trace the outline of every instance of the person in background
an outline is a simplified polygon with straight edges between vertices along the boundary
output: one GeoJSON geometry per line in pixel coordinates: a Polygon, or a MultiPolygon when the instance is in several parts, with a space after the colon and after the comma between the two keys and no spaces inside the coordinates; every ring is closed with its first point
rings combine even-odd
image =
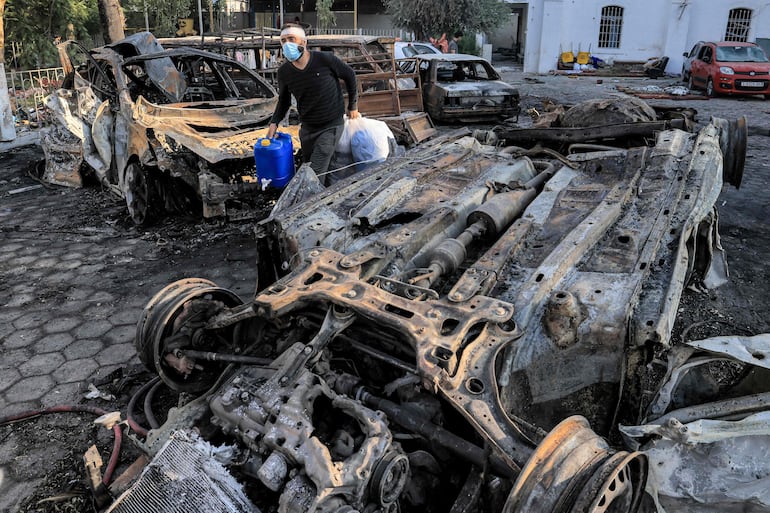
{"type": "Polygon", "coordinates": [[[463,32],[458,30],[454,33],[453,38],[449,41],[448,45],[448,49],[447,53],[454,54],[458,53],[458,44],[460,40],[463,36],[463,32]]]}
{"type": "Polygon", "coordinates": [[[288,24],[282,29],[280,37],[283,55],[287,61],[277,71],[279,95],[278,103],[269,124],[267,138],[274,138],[280,121],[284,118],[291,105],[291,95],[295,97],[301,124],[299,136],[301,144],[304,162],[308,162],[316,174],[321,175],[321,183],[327,182],[323,176],[328,170],[335,148],[344,128],[345,105],[340,80],[344,81],[348,96],[347,108],[350,120],[358,118],[356,77],[353,69],[331,53],[306,50],[307,39],[303,29],[295,24],[288,24]]]}

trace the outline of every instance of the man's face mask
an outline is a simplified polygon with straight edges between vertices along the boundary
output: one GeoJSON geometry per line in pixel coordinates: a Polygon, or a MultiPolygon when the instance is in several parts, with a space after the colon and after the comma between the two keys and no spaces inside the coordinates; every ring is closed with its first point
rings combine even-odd
{"type": "Polygon", "coordinates": [[[292,62],[296,61],[301,55],[304,50],[304,47],[300,46],[296,43],[292,42],[287,42],[282,44],[282,49],[284,57],[289,61],[292,62]]]}

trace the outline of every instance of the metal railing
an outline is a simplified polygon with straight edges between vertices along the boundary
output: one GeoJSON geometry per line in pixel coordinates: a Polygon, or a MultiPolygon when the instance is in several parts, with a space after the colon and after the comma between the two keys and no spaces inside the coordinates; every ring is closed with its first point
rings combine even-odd
{"type": "Polygon", "coordinates": [[[380,37],[390,37],[399,38],[403,40],[412,40],[412,32],[397,29],[357,28],[359,29],[345,28],[333,28],[323,29],[315,27],[311,27],[308,31],[308,35],[362,35],[380,37]]]}
{"type": "Polygon", "coordinates": [[[17,124],[28,122],[39,126],[46,123],[46,109],[42,102],[44,98],[62,85],[65,75],[63,68],[57,67],[53,68],[43,68],[31,70],[11,70],[6,72],[7,83],[10,88],[12,108],[17,124]]]}

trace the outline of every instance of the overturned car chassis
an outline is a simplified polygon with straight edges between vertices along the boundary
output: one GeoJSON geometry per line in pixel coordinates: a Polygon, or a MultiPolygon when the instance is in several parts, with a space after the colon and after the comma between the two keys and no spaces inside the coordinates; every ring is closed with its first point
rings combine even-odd
{"type": "Polygon", "coordinates": [[[187,497],[186,511],[372,512],[634,512],[640,507],[647,474],[647,457],[611,447],[601,435],[615,434],[618,421],[636,422],[651,352],[668,346],[682,288],[690,278],[715,286],[723,275],[714,204],[723,182],[722,150],[737,144],[725,126],[715,121],[696,134],[674,129],[659,132],[654,145],[575,154],[557,161],[535,161],[454,133],[417,148],[408,157],[358,174],[298,204],[273,213],[258,229],[260,292],[246,305],[233,293],[201,278],[172,282],[149,302],[137,327],[136,345],[141,360],[173,389],[197,398],[170,411],[165,423],[151,431],[143,447],[155,459],[108,511],[173,511],[180,497],[187,497]],[[177,465],[171,485],[163,466],[175,461],[207,461],[206,467],[177,465]]]}

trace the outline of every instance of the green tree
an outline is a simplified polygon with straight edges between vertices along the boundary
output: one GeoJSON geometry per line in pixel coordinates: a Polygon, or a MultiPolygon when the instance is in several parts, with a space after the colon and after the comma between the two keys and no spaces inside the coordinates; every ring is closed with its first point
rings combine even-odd
{"type": "Polygon", "coordinates": [[[333,0],[317,0],[316,10],[319,28],[323,30],[336,25],[336,16],[332,10],[333,0]]]}
{"type": "Polygon", "coordinates": [[[83,41],[87,44],[93,44],[92,35],[101,33],[97,0],[7,0],[4,17],[5,27],[5,59],[15,67],[28,68],[58,66],[58,59],[54,42],[74,38],[83,41]],[[14,53],[9,46],[14,45],[16,61],[12,61],[14,53]]]}
{"type": "MultiPolygon", "coordinates": [[[[122,0],[124,10],[127,14],[128,26],[134,30],[139,29],[144,30],[145,22],[144,16],[145,6],[147,10],[149,26],[154,35],[158,37],[173,37],[178,28],[177,23],[179,18],[194,18],[197,26],[197,9],[193,9],[198,3],[193,0],[122,0]]],[[[204,8],[208,5],[208,0],[202,0],[204,8]]]]}
{"type": "Polygon", "coordinates": [[[476,32],[489,32],[502,25],[509,17],[510,11],[506,4],[498,0],[384,0],[386,11],[392,18],[394,25],[413,32],[417,40],[424,40],[432,36],[439,37],[443,32],[449,37],[458,29],[471,33],[476,32]]]}

